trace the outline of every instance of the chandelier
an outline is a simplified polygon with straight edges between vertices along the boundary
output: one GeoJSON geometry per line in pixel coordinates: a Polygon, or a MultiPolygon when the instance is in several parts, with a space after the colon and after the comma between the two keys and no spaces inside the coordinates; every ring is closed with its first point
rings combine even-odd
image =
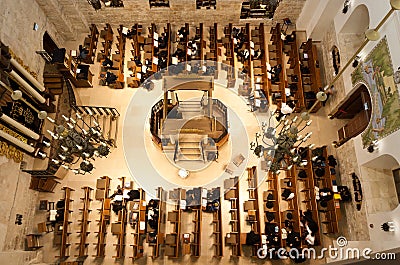
{"type": "MultiPolygon", "coordinates": [[[[66,116],[62,114],[63,120],[62,124],[56,124],[52,118],[48,117],[47,118],[55,127],[55,132],[48,130],[47,131],[53,139],[57,140],[57,144],[56,153],[51,160],[54,163],[66,169],[72,170],[76,174],[83,174],[90,173],[94,168],[93,162],[96,157],[105,157],[109,154],[112,143],[104,138],[103,135],[102,130],[95,116],[90,111],[89,115],[91,119],[90,125],[87,123],[79,113],[76,113],[76,119],[66,117],[66,116]]],[[[39,155],[46,157],[47,155],[41,152],[39,155]]]]}
{"type": "MultiPolygon", "coordinates": [[[[326,92],[321,91],[316,94],[317,100],[318,100],[310,110],[301,113],[300,115],[290,119],[288,114],[272,112],[268,122],[262,122],[261,132],[256,132],[256,140],[250,144],[250,148],[257,157],[265,159],[267,166],[274,174],[279,174],[281,168],[290,170],[294,165],[301,166],[305,166],[308,162],[302,159],[303,154],[308,150],[302,146],[311,136],[313,132],[309,132],[304,136],[300,133],[311,125],[312,121],[309,114],[318,102],[325,101],[327,98],[326,92]],[[273,117],[277,117],[278,123],[275,127],[271,127],[271,120],[273,117]]],[[[308,148],[311,148],[315,145],[311,144],[308,148]]]]}

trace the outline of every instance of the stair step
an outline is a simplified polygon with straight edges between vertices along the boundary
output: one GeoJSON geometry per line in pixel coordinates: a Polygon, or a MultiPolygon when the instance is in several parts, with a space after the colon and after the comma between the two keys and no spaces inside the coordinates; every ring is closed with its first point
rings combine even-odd
{"type": "Polygon", "coordinates": [[[191,112],[198,113],[204,110],[202,109],[204,108],[199,107],[197,108],[189,107],[191,108],[187,107],[187,108],[178,107],[178,111],[181,112],[191,112]]]}
{"type": "Polygon", "coordinates": [[[58,77],[45,77],[44,79],[44,83],[63,83],[63,79],[58,77]]]}
{"type": "Polygon", "coordinates": [[[180,152],[181,150],[181,154],[186,155],[201,155],[201,150],[197,149],[199,148],[195,149],[184,149],[183,151],[181,147],[180,152]]]}
{"type": "Polygon", "coordinates": [[[56,95],[61,95],[63,93],[63,89],[61,88],[48,88],[51,94],[56,95]]]}
{"type": "Polygon", "coordinates": [[[188,104],[199,104],[200,106],[201,102],[199,101],[193,101],[187,100],[189,101],[181,101],[180,100],[179,105],[188,104]]]}
{"type": "Polygon", "coordinates": [[[63,84],[61,83],[44,83],[44,86],[49,89],[55,88],[60,89],[64,88],[63,87],[63,84]]]}
{"type": "Polygon", "coordinates": [[[192,149],[190,148],[198,149],[200,144],[200,141],[196,142],[179,142],[179,146],[182,150],[182,148],[187,149],[192,149]]]}
{"type": "Polygon", "coordinates": [[[204,138],[204,136],[202,135],[198,135],[190,133],[186,134],[185,133],[181,133],[180,135],[179,133],[179,143],[180,145],[188,143],[196,143],[198,145],[204,138]]]}
{"type": "Polygon", "coordinates": [[[182,154],[179,156],[179,160],[182,161],[203,161],[203,160],[201,155],[186,154],[182,154]]]}
{"type": "Polygon", "coordinates": [[[51,73],[45,72],[44,74],[43,72],[43,76],[44,78],[51,77],[57,77],[62,78],[63,76],[62,74],[58,73],[51,73]]]}

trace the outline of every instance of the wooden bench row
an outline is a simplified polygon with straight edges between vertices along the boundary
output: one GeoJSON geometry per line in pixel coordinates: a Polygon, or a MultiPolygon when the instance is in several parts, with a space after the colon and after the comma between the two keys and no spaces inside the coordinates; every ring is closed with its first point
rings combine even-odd
{"type": "MultiPolygon", "coordinates": [[[[254,166],[250,168],[247,168],[247,172],[248,178],[247,180],[248,184],[249,200],[244,202],[244,211],[248,214],[246,220],[250,225],[252,231],[261,238],[262,231],[261,230],[261,222],[259,205],[258,194],[258,189],[257,168],[254,166]]],[[[257,257],[257,250],[261,247],[261,243],[257,243],[252,246],[252,257],[257,257]]]]}
{"type": "MultiPolygon", "coordinates": [[[[69,257],[70,244],[68,238],[71,233],[70,231],[69,233],[69,225],[73,222],[68,218],[70,218],[71,208],[71,202],[73,201],[71,198],[71,192],[75,190],[68,187],[63,187],[64,193],[64,218],[62,223],[61,234],[61,242],[59,256],[56,256],[61,260],[63,260],[69,257]]],[[[58,232],[58,229],[56,229],[56,232],[58,232]]]]}
{"type": "Polygon", "coordinates": [[[242,252],[241,232],[240,223],[240,218],[239,195],[239,180],[238,176],[233,178],[229,178],[224,181],[224,187],[225,191],[224,198],[230,202],[231,206],[229,211],[231,216],[230,224],[231,226],[231,232],[226,234],[225,240],[225,244],[231,246],[232,256],[241,256],[242,252]]]}
{"type": "Polygon", "coordinates": [[[87,236],[90,232],[88,230],[88,226],[90,222],[89,218],[90,208],[90,203],[92,199],[90,198],[91,194],[92,188],[88,187],[83,187],[84,193],[84,197],[82,198],[81,199],[83,203],[83,208],[80,209],[80,210],[82,214],[81,224],[81,228],[79,232],[80,236],[80,241],[81,242],[77,243],[79,249],[78,254],[76,257],[82,258],[87,256],[87,249],[88,243],[86,242],[87,236]]]}
{"type": "Polygon", "coordinates": [[[99,229],[97,234],[96,253],[95,257],[101,258],[105,256],[105,249],[106,243],[105,241],[107,232],[107,226],[110,221],[111,211],[111,200],[109,197],[110,184],[111,178],[104,176],[97,180],[96,187],[96,200],[102,200],[102,205],[99,210],[100,216],[100,220],[98,221],[99,229]]]}
{"type": "Polygon", "coordinates": [[[90,33],[84,40],[84,44],[82,45],[88,49],[88,54],[86,58],[82,60],[84,61],[83,62],[88,64],[92,64],[94,63],[97,47],[99,35],[99,32],[95,24],[91,24],[90,29],[90,33]]]}
{"type": "Polygon", "coordinates": [[[181,245],[181,204],[180,206],[181,200],[185,199],[186,195],[186,191],[180,188],[173,190],[169,192],[169,199],[176,201],[175,209],[168,213],[167,220],[172,224],[173,228],[172,233],[166,235],[165,242],[165,247],[164,252],[165,256],[173,258],[178,258],[182,246],[181,245]]]}

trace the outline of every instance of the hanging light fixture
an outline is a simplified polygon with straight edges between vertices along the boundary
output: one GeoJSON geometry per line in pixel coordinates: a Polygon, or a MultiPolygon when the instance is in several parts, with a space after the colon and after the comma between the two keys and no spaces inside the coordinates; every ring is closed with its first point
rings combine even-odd
{"type": "MultiPolygon", "coordinates": [[[[268,121],[262,123],[261,133],[256,133],[256,140],[250,144],[250,148],[254,153],[257,156],[266,160],[270,170],[276,174],[278,173],[280,169],[291,169],[295,165],[302,167],[308,163],[301,158],[303,154],[307,149],[303,147],[313,133],[309,132],[305,135],[299,134],[311,125],[310,114],[309,114],[312,109],[301,113],[300,115],[290,119],[288,115],[283,115],[276,126],[272,127],[271,122],[272,118],[275,117],[275,112],[272,112],[268,121]]],[[[327,100],[327,94],[323,91],[319,91],[316,96],[317,102],[321,102],[327,100]]],[[[307,147],[312,148],[316,145],[312,144],[307,147]]]]}
{"type": "Polygon", "coordinates": [[[96,157],[105,157],[109,154],[112,143],[104,138],[99,123],[93,115],[90,115],[92,123],[88,124],[81,115],[76,114],[76,119],[70,118],[63,115],[63,121],[60,125],[55,123],[54,119],[47,117],[50,122],[54,124],[54,132],[50,130],[47,131],[53,139],[57,140],[58,147],[55,155],[51,160],[54,164],[59,164],[64,168],[70,170],[74,173],[83,175],[90,172],[95,168],[93,162],[96,157]],[[76,165],[80,165],[76,169],[76,165]]]}

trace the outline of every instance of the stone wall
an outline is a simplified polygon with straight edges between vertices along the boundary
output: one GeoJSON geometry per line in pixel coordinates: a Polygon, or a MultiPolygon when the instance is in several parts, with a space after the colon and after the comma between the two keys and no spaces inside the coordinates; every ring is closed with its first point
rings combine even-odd
{"type": "MultiPolygon", "coordinates": [[[[339,71],[343,68],[344,65],[347,61],[346,56],[343,56],[343,53],[341,47],[338,43],[335,28],[333,22],[332,22],[322,40],[321,45],[323,57],[325,78],[327,84],[331,83],[335,77],[334,72],[332,56],[332,53],[331,53],[333,46],[337,46],[339,48],[340,56],[340,63],[341,67],[339,71]]],[[[345,88],[343,78],[339,78],[339,80],[335,82],[334,87],[334,95],[330,96],[326,106],[330,109],[328,113],[332,111],[346,96],[345,92],[345,88]]]]}
{"type": "MultiPolygon", "coordinates": [[[[353,202],[342,204],[342,216],[340,226],[343,230],[343,234],[349,241],[359,241],[370,240],[367,216],[367,204],[364,199],[360,212],[356,210],[356,204],[354,201],[354,193],[352,192],[353,202]]],[[[351,173],[355,172],[360,177],[359,169],[353,140],[350,140],[342,146],[337,149],[336,148],[338,165],[340,174],[339,180],[341,185],[348,186],[351,192],[353,189],[351,173]]],[[[361,176],[359,180],[363,183],[361,176]]]]}
{"type": "Polygon", "coordinates": [[[44,12],[35,1],[17,0],[2,0],[0,19],[0,39],[4,44],[9,46],[18,57],[22,59],[25,65],[29,66],[30,70],[38,73],[39,82],[42,80],[42,74],[44,67],[44,61],[35,51],[43,49],[43,35],[46,30],[58,45],[62,45],[65,41],[60,34],[59,35],[54,26],[47,18],[44,12]],[[34,23],[38,23],[39,27],[37,31],[33,30],[34,23]]]}
{"type": "MultiPolygon", "coordinates": [[[[27,264],[29,260],[34,259],[37,253],[33,252],[25,251],[25,236],[30,233],[35,232],[32,228],[36,227],[36,223],[33,222],[33,218],[38,208],[38,192],[29,189],[30,181],[30,175],[21,171],[19,165],[13,161],[3,156],[0,159],[0,185],[2,188],[0,195],[0,209],[1,213],[0,220],[0,264],[27,264]],[[20,214],[23,216],[22,225],[15,224],[16,214],[20,214]]],[[[27,156],[29,166],[31,166],[33,159],[27,156]]]]}
{"type": "Polygon", "coordinates": [[[361,179],[363,191],[364,196],[368,214],[372,214],[386,212],[390,212],[394,210],[399,204],[397,196],[396,189],[392,172],[390,169],[378,169],[365,167],[361,167],[361,179]]]}
{"type": "Polygon", "coordinates": [[[237,25],[243,25],[247,22],[257,26],[261,21],[267,25],[271,25],[276,22],[282,22],[282,19],[289,18],[294,22],[297,20],[306,0],[283,0],[277,8],[274,19],[252,19],[240,20],[240,15],[242,0],[217,0],[217,8],[208,10],[204,8],[200,10],[196,9],[196,0],[170,0],[170,8],[152,8],[151,10],[147,0],[124,0],[124,8],[103,7],[97,11],[85,0],[36,0],[43,9],[50,20],[55,24],[57,29],[67,41],[75,40],[83,32],[88,32],[88,24],[94,23],[99,25],[109,23],[115,26],[121,25],[129,26],[138,23],[148,25],[152,23],[158,24],[165,23],[178,24],[189,23],[193,25],[203,22],[206,26],[216,23],[223,25],[230,23],[237,25]]]}

